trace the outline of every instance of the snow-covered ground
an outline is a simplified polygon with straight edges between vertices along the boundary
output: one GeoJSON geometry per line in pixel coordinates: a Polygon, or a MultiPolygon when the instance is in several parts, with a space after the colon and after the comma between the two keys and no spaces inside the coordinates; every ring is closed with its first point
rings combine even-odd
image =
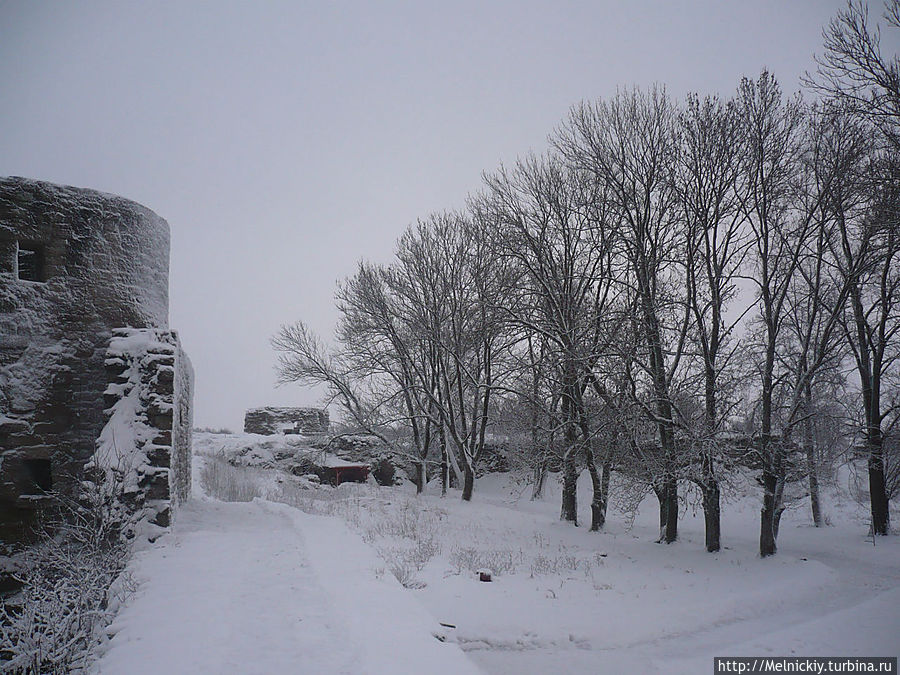
{"type": "MultiPolygon", "coordinates": [[[[528,488],[506,473],[479,479],[472,504],[459,501],[457,491],[442,500],[436,493],[416,498],[408,487],[382,488],[371,485],[314,486],[276,471],[234,469],[264,501],[226,504],[198,496],[181,511],[174,532],[138,556],[132,568],[142,584],[135,600],[120,615],[99,672],[300,672],[333,673],[472,672],[455,643],[487,673],[597,673],[710,672],[713,656],[756,655],[842,655],[896,656],[900,650],[900,537],[866,538],[865,509],[837,489],[826,492],[826,511],[834,526],[813,529],[804,504],[784,515],[777,556],[762,561],[757,554],[759,499],[752,485],[723,506],[723,552],[711,555],[703,550],[702,514],[688,509],[680,524],[680,541],[668,546],[656,543],[656,504],[647,499],[633,523],[612,509],[605,533],[594,533],[558,521],[559,489],[553,482],[544,500],[530,502],[528,488]],[[494,571],[492,583],[479,583],[475,571],[486,566],[494,571]]],[[[200,436],[196,448],[215,453],[215,440],[200,436]]],[[[590,492],[586,482],[578,489],[582,503],[590,492]]],[[[589,522],[587,503],[583,503],[582,522],[589,522]]]]}
{"type": "MultiPolygon", "coordinates": [[[[487,672],[524,674],[556,671],[580,673],[683,673],[710,672],[714,656],[813,655],[897,656],[900,651],[900,538],[891,537],[874,545],[865,536],[865,524],[854,522],[857,504],[843,503],[833,528],[811,528],[807,512],[799,508],[784,515],[777,556],[762,561],[757,555],[758,505],[752,496],[726,506],[724,551],[710,555],[703,550],[703,513],[684,515],[680,541],[672,545],[656,544],[655,504],[648,499],[630,530],[616,513],[602,535],[562,524],[558,519],[558,492],[537,504],[515,496],[518,489],[501,475],[482,480],[473,506],[446,500],[440,504],[450,520],[473,534],[476,548],[508,548],[523,561],[514,574],[499,576],[493,584],[478,584],[465,576],[440,575],[440,564],[425,569],[423,589],[414,591],[441,620],[459,624],[457,640],[487,672]]],[[[581,522],[589,523],[589,511],[585,506],[581,522]]],[[[590,488],[585,482],[579,492],[586,497],[590,488]]]]}
{"type": "Polygon", "coordinates": [[[329,673],[382,675],[388,673],[467,675],[480,672],[454,643],[446,642],[446,630],[386,571],[385,564],[341,520],[310,515],[281,504],[262,501],[227,503],[196,495],[181,511],[173,531],[136,557],[130,568],[140,586],[136,595],[108,630],[113,634],[96,666],[96,672],[106,674],[157,674],[329,673]]]}

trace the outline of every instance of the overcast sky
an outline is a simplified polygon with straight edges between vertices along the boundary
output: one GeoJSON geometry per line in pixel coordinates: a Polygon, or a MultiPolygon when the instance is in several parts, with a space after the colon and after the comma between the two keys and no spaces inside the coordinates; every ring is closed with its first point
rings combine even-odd
{"type": "Polygon", "coordinates": [[[388,261],[396,238],[408,224],[432,211],[462,206],[468,193],[478,189],[481,172],[546,147],[546,138],[574,102],[612,95],[617,86],[661,82],[678,98],[691,91],[731,94],[742,75],[755,76],[765,65],[792,91],[821,48],[821,29],[843,4],[842,0],[527,2],[49,2],[0,0],[0,175],[20,175],[117,193],[146,205],[168,220],[171,228],[170,323],[180,334],[196,370],[195,424],[241,428],[244,409],[264,404],[314,404],[318,395],[295,386],[275,388],[274,355],[268,341],[280,324],[302,319],[327,338],[337,317],[332,300],[336,281],[351,274],[358,259],[388,261]]]}

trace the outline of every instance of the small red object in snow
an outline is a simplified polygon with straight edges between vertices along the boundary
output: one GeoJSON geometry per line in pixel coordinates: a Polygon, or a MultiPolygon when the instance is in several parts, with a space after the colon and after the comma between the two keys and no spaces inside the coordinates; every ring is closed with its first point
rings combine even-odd
{"type": "Polygon", "coordinates": [[[492,575],[490,571],[485,570],[481,570],[478,572],[479,576],[479,580],[482,582],[492,582],[492,575]]]}

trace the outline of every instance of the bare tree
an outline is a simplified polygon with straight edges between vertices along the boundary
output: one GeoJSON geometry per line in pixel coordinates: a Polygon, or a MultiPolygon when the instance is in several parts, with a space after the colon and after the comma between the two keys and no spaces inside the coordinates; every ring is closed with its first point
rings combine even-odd
{"type": "Polygon", "coordinates": [[[884,153],[875,159],[867,188],[871,197],[864,212],[855,218],[847,213],[838,218],[839,237],[838,254],[842,273],[847,281],[849,310],[844,318],[843,328],[851,350],[859,378],[863,417],[863,432],[867,456],[873,532],[877,535],[887,535],[889,531],[889,510],[883,446],[884,439],[883,428],[886,419],[897,414],[896,401],[885,400],[886,383],[900,358],[900,231],[897,224],[900,211],[900,156],[896,153],[884,153]]]}
{"type": "MultiPolygon", "coordinates": [[[[520,333],[520,338],[510,351],[508,357],[510,361],[510,389],[501,400],[504,410],[500,423],[507,433],[511,431],[520,438],[516,444],[517,457],[532,473],[532,500],[542,499],[548,471],[558,466],[563,457],[556,441],[559,427],[559,397],[553,386],[553,352],[548,340],[542,334],[530,332],[521,325],[514,328],[520,333]]],[[[520,292],[524,283],[517,277],[512,277],[514,282],[509,291],[513,293],[520,292]]],[[[503,305],[512,313],[525,310],[514,301],[503,305]]],[[[526,324],[534,323],[533,317],[526,324]]]]}
{"type": "MultiPolygon", "coordinates": [[[[797,174],[796,201],[799,218],[810,221],[813,227],[798,260],[796,273],[791,280],[785,303],[786,318],[783,348],[779,350],[780,384],[785,389],[781,423],[784,438],[790,437],[796,425],[801,427],[801,444],[805,457],[812,513],[815,525],[820,527],[822,519],[819,497],[814,428],[816,411],[815,393],[821,378],[834,379],[847,350],[840,332],[840,322],[850,287],[832,253],[838,234],[837,219],[846,217],[854,202],[859,200],[859,179],[861,167],[868,157],[868,144],[864,133],[846,112],[830,106],[819,106],[809,111],[797,174]]],[[[776,533],[781,507],[776,505],[776,533]]]]}
{"type": "Polygon", "coordinates": [[[419,380],[430,383],[423,390],[427,398],[426,407],[436,415],[442,445],[450,440],[463,473],[463,500],[470,500],[473,492],[476,464],[483,450],[491,412],[491,398],[497,386],[498,353],[506,348],[502,316],[498,308],[504,270],[490,255],[486,223],[457,214],[434,215],[408,232],[401,241],[393,286],[403,301],[404,315],[410,323],[410,327],[432,350],[430,364],[419,366],[419,380]]]}
{"type": "Polygon", "coordinates": [[[412,462],[416,470],[414,478],[419,493],[423,490],[427,477],[426,463],[432,440],[430,421],[422,405],[423,384],[418,378],[420,370],[418,362],[424,358],[420,343],[413,334],[397,321],[399,306],[391,296],[386,281],[388,270],[361,262],[356,274],[341,285],[338,292],[339,308],[342,315],[337,333],[340,349],[330,353],[302,322],[282,327],[272,339],[272,344],[279,353],[278,378],[281,383],[296,382],[306,385],[325,385],[329,401],[337,401],[353,425],[381,439],[394,453],[412,462]],[[397,437],[398,429],[408,433],[397,437]]]}
{"type": "Polygon", "coordinates": [[[336,335],[340,349],[330,354],[302,323],[283,327],[272,341],[279,353],[279,381],[326,385],[330,397],[358,427],[383,439],[395,452],[415,463],[417,491],[422,492],[427,481],[429,458],[436,446],[440,449],[443,489],[446,493],[450,468],[462,475],[464,501],[472,498],[476,464],[484,447],[497,371],[497,353],[505,347],[498,298],[503,270],[489,254],[484,226],[457,213],[436,214],[408,229],[400,239],[394,263],[383,267],[361,262],[356,274],[341,284],[336,295],[341,316],[336,335]],[[399,443],[395,438],[398,430],[406,431],[399,443]]]}
{"type": "MultiPolygon", "coordinates": [[[[867,5],[860,0],[849,0],[846,7],[828,25],[823,32],[825,53],[817,59],[817,72],[804,78],[805,84],[813,90],[842,105],[854,115],[871,123],[895,150],[900,150],[900,55],[883,53],[881,39],[881,26],[870,27],[867,5]]],[[[884,18],[888,27],[893,30],[900,29],[900,0],[886,0],[884,18]]]]}
{"type": "MultiPolygon", "coordinates": [[[[870,26],[867,4],[856,0],[849,0],[846,8],[833,19],[823,33],[825,53],[817,58],[818,72],[806,76],[805,83],[833,105],[876,130],[875,138],[883,141],[869,180],[861,182],[870,197],[867,213],[854,218],[851,213],[841,213],[837,219],[840,235],[839,257],[842,271],[849,286],[849,312],[844,327],[860,380],[864,435],[868,461],[873,531],[880,535],[887,534],[889,527],[882,426],[893,411],[883,408],[882,389],[884,380],[896,358],[898,250],[897,156],[900,151],[900,55],[883,51],[881,25],[870,26]]],[[[889,31],[900,29],[900,0],[886,0],[884,18],[889,31]]]]}
{"type": "Polygon", "coordinates": [[[678,462],[675,433],[677,423],[670,390],[681,360],[688,321],[682,294],[684,289],[684,230],[678,226],[678,203],[674,175],[678,154],[676,109],[663,89],[655,86],[646,93],[637,90],[619,92],[612,100],[576,106],[553,142],[574,167],[593,176],[604,191],[605,222],[616,231],[622,265],[615,276],[633,298],[643,351],[631,353],[636,356],[628,373],[634,377],[630,390],[656,428],[663,459],[661,474],[655,476],[665,513],[664,540],[669,544],[677,539],[678,497],[678,462]]]}
{"type": "Polygon", "coordinates": [[[777,347],[785,322],[785,307],[790,287],[811,228],[811,221],[792,222],[792,182],[799,157],[802,109],[798,99],[784,101],[779,84],[769,72],[763,71],[757,81],[743,78],[738,91],[738,107],[746,143],[742,174],[746,198],[742,207],[751,225],[755,243],[754,250],[761,336],[759,348],[760,368],[760,437],[759,447],[764,495],[761,516],[760,552],[763,557],[776,553],[775,528],[778,495],[783,485],[787,468],[785,443],[775,437],[773,404],[777,347]]]}
{"type": "Polygon", "coordinates": [[[559,157],[531,158],[519,162],[513,172],[501,171],[486,178],[489,193],[479,202],[482,212],[492,213],[498,224],[495,250],[514,264],[519,271],[517,311],[510,312],[510,320],[523,331],[525,340],[536,335],[548,343],[549,378],[556,395],[551,397],[552,405],[560,405],[559,423],[564,441],[563,460],[564,479],[561,518],[577,524],[576,483],[580,461],[584,461],[593,481],[591,530],[602,528],[606,502],[602,476],[596,466],[592,431],[585,396],[592,367],[606,348],[609,335],[604,314],[611,301],[612,230],[603,222],[596,184],[591,177],[568,168],[559,157]]]}
{"type": "Polygon", "coordinates": [[[543,495],[543,490],[550,461],[554,453],[554,441],[558,403],[558,397],[549,386],[549,342],[543,335],[528,333],[525,338],[526,348],[522,350],[526,366],[528,395],[524,402],[529,416],[530,446],[533,454],[533,479],[532,500],[540,499],[543,495]]]}
{"type": "Polygon", "coordinates": [[[719,438],[728,411],[725,396],[737,346],[731,339],[745,313],[729,316],[727,311],[737,292],[737,281],[743,270],[750,242],[738,192],[738,181],[743,144],[735,104],[708,97],[702,101],[696,96],[690,96],[680,117],[681,147],[678,181],[679,196],[688,232],[686,263],[687,300],[692,319],[692,335],[702,375],[703,399],[703,415],[699,433],[691,433],[691,441],[697,449],[699,470],[690,474],[701,491],[705,522],[707,551],[714,552],[720,550],[720,490],[717,465],[719,461],[719,438]]]}

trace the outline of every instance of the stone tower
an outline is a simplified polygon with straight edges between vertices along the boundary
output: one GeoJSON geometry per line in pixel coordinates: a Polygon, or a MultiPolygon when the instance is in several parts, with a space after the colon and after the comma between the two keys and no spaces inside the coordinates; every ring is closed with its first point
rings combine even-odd
{"type": "MultiPolygon", "coordinates": [[[[24,538],[49,493],[71,493],[82,478],[85,462],[93,456],[109,413],[109,388],[121,374],[121,363],[110,370],[107,352],[115,329],[154,329],[168,332],[169,225],[164,220],[143,206],[117,196],[20,178],[0,178],[0,540],[12,541],[24,538]]],[[[170,446],[180,434],[189,451],[190,415],[181,420],[169,420],[170,446]]],[[[185,358],[180,367],[191,368],[185,358]]]]}

